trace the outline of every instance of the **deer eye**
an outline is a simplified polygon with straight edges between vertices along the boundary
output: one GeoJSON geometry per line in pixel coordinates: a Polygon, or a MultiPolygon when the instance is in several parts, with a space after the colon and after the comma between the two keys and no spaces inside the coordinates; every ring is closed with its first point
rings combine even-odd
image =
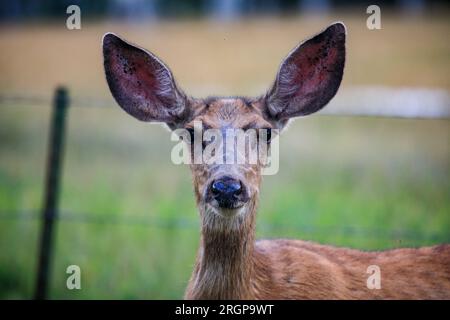
{"type": "MultiPolygon", "coordinates": [[[[194,128],[186,128],[186,129],[189,133],[190,134],[191,144],[194,145],[195,139],[194,141],[195,136],[195,132],[194,128]]],[[[203,149],[210,143],[214,141],[215,141],[215,137],[210,141],[204,141],[202,136],[201,140],[202,144],[202,149],[203,149]]]]}
{"type": "Polygon", "coordinates": [[[272,129],[270,128],[263,128],[259,130],[259,133],[258,138],[262,137],[261,136],[261,132],[265,132],[265,143],[266,141],[269,145],[270,144],[272,137],[272,129]]]}
{"type": "Polygon", "coordinates": [[[189,132],[191,144],[195,143],[194,142],[194,133],[195,133],[193,128],[187,128],[185,129],[189,132]]]}
{"type": "Polygon", "coordinates": [[[268,128],[270,129],[265,129],[267,130],[267,134],[266,135],[268,143],[270,143],[270,142],[272,139],[272,129],[268,128]]]}
{"type": "Polygon", "coordinates": [[[206,141],[205,142],[203,139],[202,144],[203,149],[208,145],[216,141],[216,137],[214,136],[212,136],[210,140],[206,141]]]}

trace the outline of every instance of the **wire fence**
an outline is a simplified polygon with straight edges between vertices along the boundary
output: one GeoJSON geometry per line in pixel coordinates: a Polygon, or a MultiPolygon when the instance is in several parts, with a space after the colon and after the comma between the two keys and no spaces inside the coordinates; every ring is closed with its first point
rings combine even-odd
{"type": "MultiPolygon", "coordinates": [[[[377,117],[398,118],[421,119],[442,119],[446,120],[450,119],[450,92],[442,89],[414,88],[393,88],[378,86],[355,86],[340,90],[338,95],[331,101],[327,107],[317,113],[318,115],[333,116],[360,117],[377,117]]],[[[49,106],[52,102],[52,97],[39,95],[0,95],[0,106],[22,105],[23,106],[49,106]]],[[[108,99],[95,97],[71,97],[70,102],[71,107],[92,108],[110,108],[115,107],[115,103],[112,98],[108,99]]]]}
{"type": "MultiPolygon", "coordinates": [[[[125,215],[121,216],[101,215],[97,214],[59,211],[58,206],[58,199],[62,172],[61,165],[64,152],[65,126],[69,104],[73,107],[102,108],[112,107],[114,103],[112,99],[84,98],[70,98],[67,89],[58,87],[53,98],[43,96],[21,95],[0,95],[0,106],[52,106],[53,110],[50,134],[48,144],[48,153],[46,177],[45,199],[42,211],[6,212],[0,212],[0,220],[7,220],[24,219],[42,221],[41,235],[35,297],[37,299],[46,299],[49,280],[49,273],[53,244],[53,228],[55,221],[60,220],[70,222],[100,224],[110,224],[165,228],[199,228],[198,222],[185,218],[180,217],[167,219],[125,215]]],[[[400,117],[405,118],[432,119],[450,119],[450,97],[447,91],[413,90],[404,89],[398,92],[381,88],[364,90],[360,88],[353,92],[346,92],[357,98],[339,98],[322,112],[323,115],[338,116],[400,117]],[[421,107],[416,101],[427,101],[427,106],[421,107]]],[[[431,234],[426,236],[410,230],[403,230],[387,231],[380,228],[366,228],[347,226],[315,226],[275,223],[267,224],[263,223],[257,226],[264,231],[291,230],[304,233],[318,233],[327,234],[331,233],[349,236],[381,237],[385,239],[395,239],[427,241],[443,240],[441,236],[431,234]]]]}
{"type": "MultiPolygon", "coordinates": [[[[442,241],[442,235],[436,234],[431,234],[425,235],[422,233],[406,229],[387,230],[382,228],[372,228],[356,226],[329,225],[329,226],[294,223],[286,223],[272,222],[270,223],[258,223],[257,228],[264,233],[276,233],[288,231],[294,231],[300,234],[317,234],[321,235],[332,234],[339,236],[343,236],[354,237],[361,236],[374,239],[377,238],[394,241],[401,239],[404,241],[442,241]]],[[[94,214],[87,212],[78,212],[59,210],[58,220],[63,222],[87,224],[100,225],[114,225],[138,227],[146,228],[150,227],[166,229],[184,229],[199,230],[200,226],[199,221],[181,217],[172,218],[154,217],[150,217],[137,215],[123,214],[119,216],[113,216],[106,213],[94,214]]],[[[39,211],[0,211],[0,220],[15,220],[38,221],[42,218],[39,211]]],[[[450,242],[450,236],[446,241],[450,242]]]]}
{"type": "MultiPolygon", "coordinates": [[[[35,95],[0,95],[0,106],[15,106],[34,107],[51,106],[52,102],[52,98],[47,96],[35,95]]],[[[71,107],[92,108],[106,108],[113,107],[114,103],[112,99],[91,98],[83,97],[75,98],[71,97],[70,102],[71,107]]]]}

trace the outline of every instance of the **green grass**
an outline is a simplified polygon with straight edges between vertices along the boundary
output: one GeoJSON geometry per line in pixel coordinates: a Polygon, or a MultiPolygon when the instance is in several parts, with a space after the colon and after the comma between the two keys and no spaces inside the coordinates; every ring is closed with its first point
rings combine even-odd
{"type": "MultiPolygon", "coordinates": [[[[54,299],[105,298],[126,299],[181,298],[192,268],[199,239],[199,226],[188,168],[171,164],[170,155],[171,142],[167,131],[158,126],[137,122],[117,108],[91,109],[74,107],[70,111],[60,207],[63,212],[57,228],[50,295],[54,299]],[[66,267],[72,264],[80,265],[82,272],[82,291],[70,291],[65,288],[66,267]]],[[[264,177],[257,230],[258,238],[298,238],[363,249],[384,249],[402,246],[421,246],[450,241],[449,152],[450,125],[449,121],[333,117],[315,116],[295,121],[281,138],[281,166],[278,175],[264,177]]],[[[48,107],[12,105],[0,108],[0,298],[32,298],[36,266],[39,219],[37,211],[42,205],[46,144],[50,114],[48,107]]]]}

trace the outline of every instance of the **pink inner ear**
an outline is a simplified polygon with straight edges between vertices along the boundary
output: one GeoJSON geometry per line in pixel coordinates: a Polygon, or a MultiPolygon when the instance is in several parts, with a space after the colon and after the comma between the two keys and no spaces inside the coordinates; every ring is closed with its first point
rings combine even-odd
{"type": "Polygon", "coordinates": [[[337,51],[336,47],[328,46],[324,43],[317,43],[313,44],[309,44],[300,50],[299,54],[296,55],[293,62],[298,68],[295,79],[295,83],[299,85],[299,88],[296,94],[300,96],[305,97],[316,92],[327,85],[328,83],[334,75],[334,68],[337,61],[337,51]]]}
{"type": "Polygon", "coordinates": [[[123,50],[119,50],[111,56],[111,66],[116,77],[119,78],[118,85],[120,86],[119,90],[132,94],[136,98],[153,101],[158,98],[154,93],[160,90],[160,88],[156,76],[160,71],[148,58],[139,52],[130,52],[130,50],[124,49],[123,50]]]}

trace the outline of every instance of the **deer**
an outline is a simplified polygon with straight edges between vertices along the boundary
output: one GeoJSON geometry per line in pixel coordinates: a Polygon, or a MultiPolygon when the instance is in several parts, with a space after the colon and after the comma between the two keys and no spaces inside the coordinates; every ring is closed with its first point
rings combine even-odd
{"type": "MultiPolygon", "coordinates": [[[[201,221],[200,244],[192,274],[185,292],[184,299],[259,299],[450,299],[450,244],[413,248],[398,248],[381,251],[363,251],[320,244],[307,241],[286,239],[255,240],[255,223],[262,177],[260,164],[195,164],[190,164],[196,203],[201,221]],[[376,289],[368,286],[368,266],[376,266],[380,273],[380,284],[376,289]]],[[[141,121],[164,123],[170,130],[185,129],[192,133],[194,121],[200,121],[206,127],[222,130],[226,128],[264,128],[268,130],[282,130],[292,118],[310,115],[320,110],[335,96],[342,80],[346,55],[346,26],[337,21],[312,37],[298,44],[280,64],[274,83],[266,93],[258,97],[220,97],[196,98],[186,95],[179,87],[167,65],[151,52],[130,43],[111,33],[105,34],[102,41],[105,74],[108,85],[114,99],[125,112],[141,121]]]]}

